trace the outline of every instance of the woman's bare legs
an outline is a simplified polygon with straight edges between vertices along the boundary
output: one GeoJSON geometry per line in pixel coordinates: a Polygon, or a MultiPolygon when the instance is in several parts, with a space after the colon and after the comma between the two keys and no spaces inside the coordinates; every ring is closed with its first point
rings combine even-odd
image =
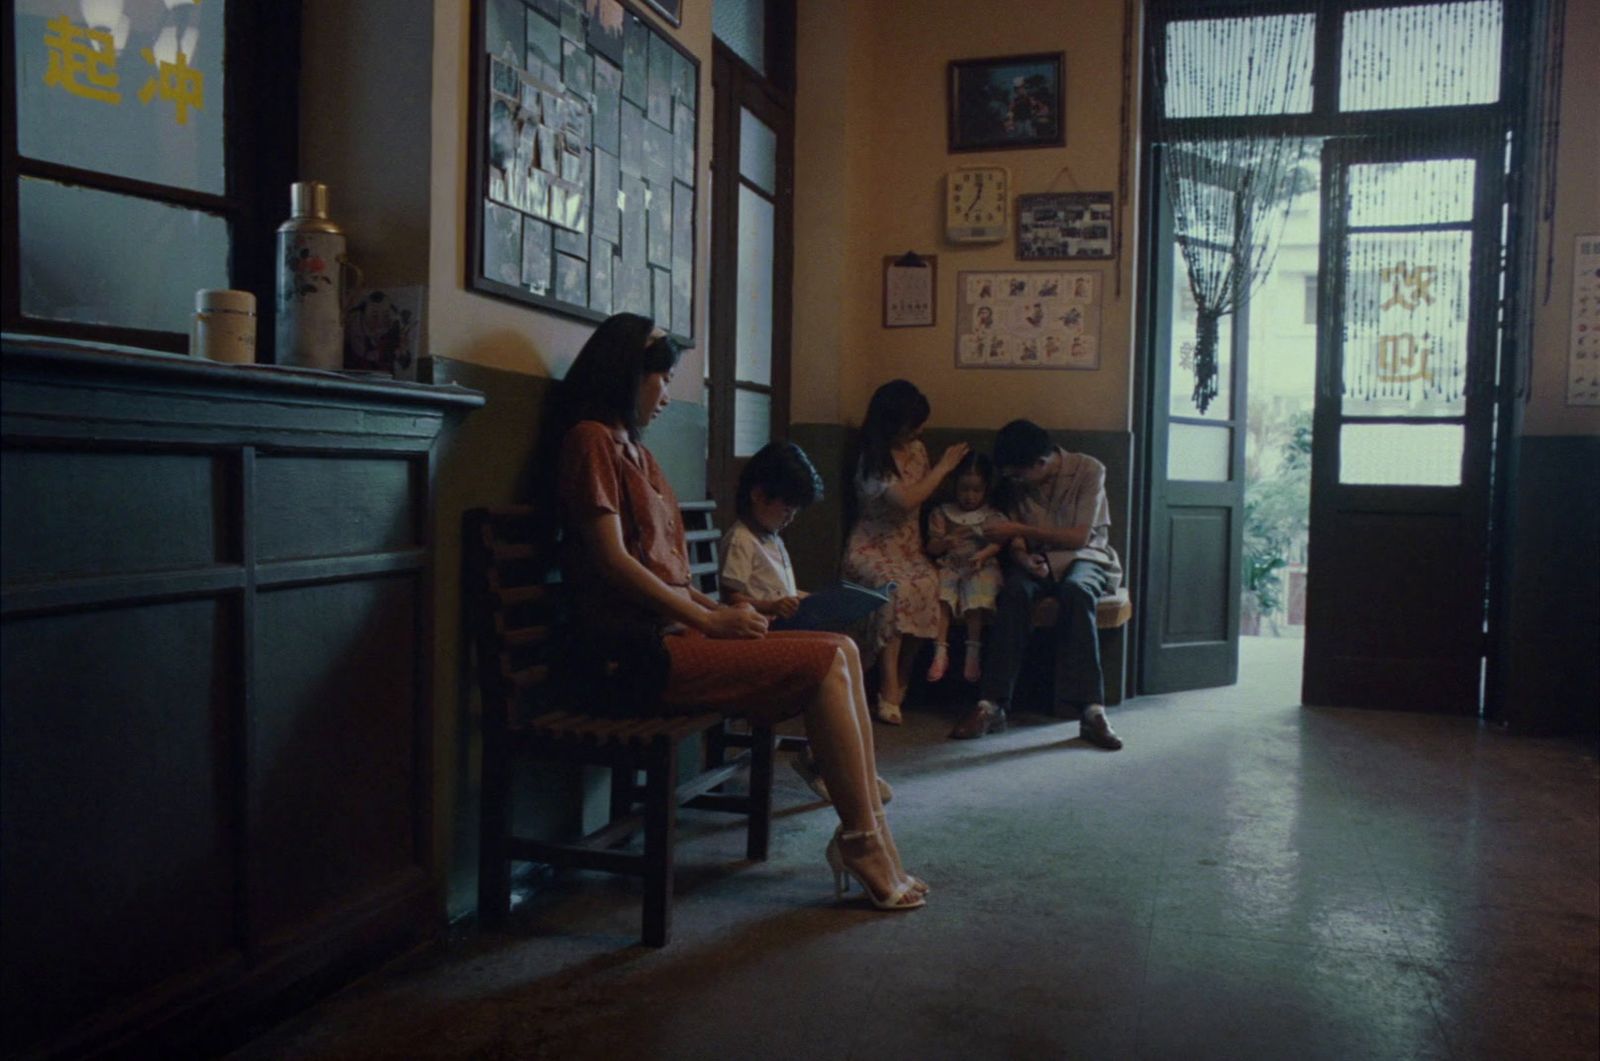
{"type": "Polygon", "coordinates": [[[902,634],[893,633],[880,653],[878,664],[880,681],[878,698],[880,703],[893,705],[895,709],[893,717],[888,717],[887,711],[879,716],[884,721],[899,724],[898,706],[902,703],[907,682],[902,663],[902,634]]]}
{"type": "Polygon", "coordinates": [[[920,639],[902,635],[901,640],[901,645],[898,657],[898,676],[901,698],[894,702],[903,703],[905,694],[908,689],[912,679],[912,674],[920,646],[920,639]]]}
{"type": "Polygon", "coordinates": [[[835,660],[804,717],[819,767],[824,775],[844,833],[855,835],[841,851],[850,870],[859,876],[876,897],[887,898],[912,887],[901,872],[893,855],[886,824],[880,829],[882,806],[878,797],[872,751],[870,720],[863,715],[864,695],[855,691],[852,671],[859,675],[859,659],[851,666],[852,650],[836,644],[835,660]]]}
{"type": "MultiPolygon", "coordinates": [[[[871,717],[866,695],[866,686],[858,646],[849,637],[841,637],[840,646],[846,657],[855,698],[857,715],[862,734],[862,751],[871,776],[876,778],[875,734],[871,725],[871,717]]],[[[883,835],[883,841],[899,874],[913,885],[919,893],[926,893],[928,889],[926,882],[905,870],[896,845],[889,830],[879,788],[874,783],[871,795],[874,803],[874,812],[883,835]]]]}

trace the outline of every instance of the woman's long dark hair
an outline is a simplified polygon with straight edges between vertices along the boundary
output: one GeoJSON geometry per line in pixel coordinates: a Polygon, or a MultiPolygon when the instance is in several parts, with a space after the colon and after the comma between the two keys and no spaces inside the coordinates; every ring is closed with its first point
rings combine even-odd
{"type": "Polygon", "coordinates": [[[629,312],[611,316],[592,333],[570,368],[560,390],[566,429],[584,418],[622,424],[635,442],[639,437],[637,401],[641,382],[648,373],[671,371],[682,354],[678,344],[666,336],[652,341],[648,340],[655,323],[649,318],[629,312]]]}
{"type": "Polygon", "coordinates": [[[873,394],[861,429],[858,461],[856,467],[860,476],[865,479],[898,477],[892,450],[897,441],[926,422],[931,410],[926,398],[915,385],[905,379],[896,379],[881,385],[873,394]]]}
{"type": "Polygon", "coordinates": [[[565,380],[556,385],[543,413],[535,455],[535,470],[532,492],[544,518],[550,542],[554,540],[557,517],[557,478],[562,441],[568,431],[583,419],[593,419],[622,424],[636,442],[639,436],[637,401],[639,389],[645,374],[671,370],[681,353],[676,343],[666,338],[649,341],[655,323],[648,317],[626,313],[612,316],[597,327],[569,369],[565,380]]]}

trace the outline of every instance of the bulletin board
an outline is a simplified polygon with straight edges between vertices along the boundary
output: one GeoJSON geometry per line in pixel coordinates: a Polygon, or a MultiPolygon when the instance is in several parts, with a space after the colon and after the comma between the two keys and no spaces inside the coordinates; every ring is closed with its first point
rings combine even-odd
{"type": "Polygon", "coordinates": [[[960,369],[1061,369],[1094,370],[1100,367],[1101,312],[1104,278],[1098,271],[1018,270],[998,272],[959,272],[957,279],[956,318],[956,367],[960,369]]]}
{"type": "Polygon", "coordinates": [[[623,0],[474,0],[466,285],[470,289],[594,322],[622,310],[650,316],[679,341],[693,341],[699,63],[694,56],[623,0]]]}

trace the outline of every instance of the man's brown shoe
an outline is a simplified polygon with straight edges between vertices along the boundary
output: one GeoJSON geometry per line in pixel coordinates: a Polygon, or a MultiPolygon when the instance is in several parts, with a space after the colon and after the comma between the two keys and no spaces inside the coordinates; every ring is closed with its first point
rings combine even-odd
{"type": "Polygon", "coordinates": [[[1123,748],[1123,742],[1112,729],[1103,711],[1098,711],[1084,717],[1080,724],[1080,737],[1101,748],[1114,751],[1123,748]]]}
{"type": "Polygon", "coordinates": [[[1006,727],[1006,714],[1004,710],[990,701],[980,700],[974,708],[959,720],[948,736],[952,739],[974,739],[979,738],[990,732],[1003,732],[1006,727]]]}

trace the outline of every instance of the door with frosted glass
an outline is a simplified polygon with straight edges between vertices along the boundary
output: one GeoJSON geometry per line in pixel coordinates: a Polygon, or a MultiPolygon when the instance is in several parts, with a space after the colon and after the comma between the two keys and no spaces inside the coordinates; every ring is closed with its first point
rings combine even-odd
{"type": "MultiPolygon", "coordinates": [[[[1229,314],[1219,319],[1217,393],[1203,413],[1193,401],[1197,313],[1178,242],[1186,236],[1174,232],[1171,208],[1162,211],[1155,275],[1157,310],[1153,317],[1157,354],[1150,436],[1151,502],[1149,562],[1139,688],[1142,693],[1163,693],[1233,684],[1238,677],[1242,535],[1244,500],[1244,421],[1246,406],[1247,315],[1229,314]]],[[[1219,173],[1217,193],[1229,194],[1219,173]]]]}
{"type": "Polygon", "coordinates": [[[1495,286],[1499,271],[1499,161],[1494,144],[1412,146],[1406,150],[1360,141],[1331,141],[1325,151],[1322,316],[1314,438],[1304,703],[1477,714],[1484,643],[1495,350],[1495,286]]]}
{"type": "Polygon", "coordinates": [[[716,119],[713,166],[714,209],[713,213],[712,324],[707,376],[710,399],[710,480],[723,522],[731,521],[734,487],[744,462],[762,446],[788,429],[787,384],[790,308],[791,118],[760,77],[718,42],[713,63],[716,119]]]}

